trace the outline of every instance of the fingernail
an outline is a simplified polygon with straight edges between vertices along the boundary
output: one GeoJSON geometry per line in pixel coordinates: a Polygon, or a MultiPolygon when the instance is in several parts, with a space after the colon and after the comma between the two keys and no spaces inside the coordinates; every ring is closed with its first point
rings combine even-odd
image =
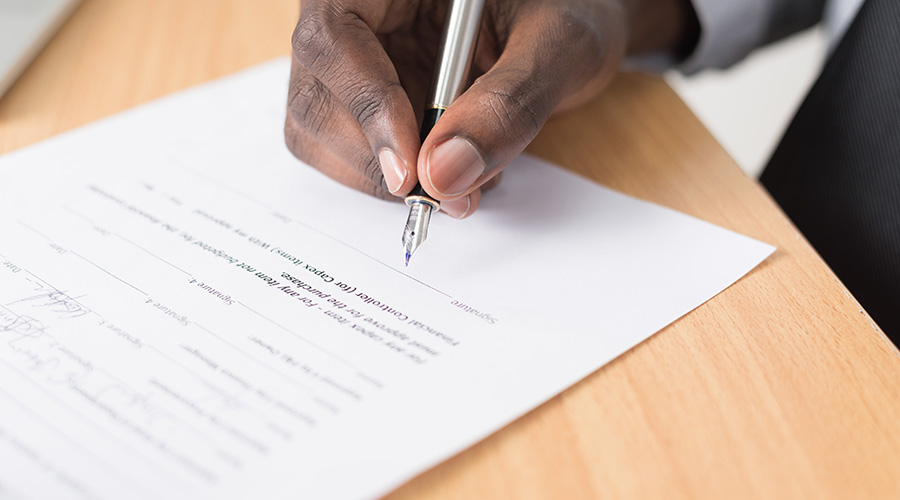
{"type": "Polygon", "coordinates": [[[439,145],[428,154],[426,174],[432,186],[439,194],[449,197],[459,196],[468,190],[472,185],[485,171],[485,164],[480,155],[471,143],[459,137],[454,137],[439,145]]]}
{"type": "Polygon", "coordinates": [[[453,218],[460,219],[465,218],[468,214],[471,207],[471,196],[466,196],[455,200],[441,202],[441,210],[442,210],[453,218]]]}
{"type": "Polygon", "coordinates": [[[405,165],[393,151],[387,148],[383,148],[378,154],[378,158],[387,188],[392,194],[396,194],[406,179],[407,175],[407,170],[405,165]]]}

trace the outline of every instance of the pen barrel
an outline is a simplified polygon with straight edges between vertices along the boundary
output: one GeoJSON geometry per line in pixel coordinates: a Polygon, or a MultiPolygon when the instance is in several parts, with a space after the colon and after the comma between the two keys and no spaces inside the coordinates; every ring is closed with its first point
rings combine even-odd
{"type": "MultiPolygon", "coordinates": [[[[431,99],[423,117],[420,133],[420,139],[423,143],[443,113],[464,91],[469,81],[471,64],[474,57],[484,6],[484,0],[451,0],[438,54],[439,55],[432,82],[431,99]]],[[[408,202],[416,198],[426,198],[433,201],[418,182],[406,198],[408,202]]],[[[440,206],[434,201],[436,207],[440,206]]]]}
{"type": "Polygon", "coordinates": [[[471,62],[474,56],[485,0],[451,0],[439,51],[439,57],[433,78],[432,97],[429,108],[447,108],[466,88],[470,75],[471,62]]]}

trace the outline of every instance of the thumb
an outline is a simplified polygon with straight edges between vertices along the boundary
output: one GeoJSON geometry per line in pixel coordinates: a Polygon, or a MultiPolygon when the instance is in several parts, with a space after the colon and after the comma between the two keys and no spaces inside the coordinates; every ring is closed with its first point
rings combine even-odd
{"type": "Polygon", "coordinates": [[[500,172],[529,144],[561,101],[587,87],[599,89],[598,81],[606,83],[616,71],[621,56],[614,51],[610,58],[610,48],[619,45],[601,39],[600,30],[582,18],[573,20],[570,12],[542,10],[515,22],[502,54],[493,67],[481,77],[445,111],[422,145],[417,162],[417,170],[420,183],[429,194],[442,201],[460,199],[473,192],[500,172]]]}

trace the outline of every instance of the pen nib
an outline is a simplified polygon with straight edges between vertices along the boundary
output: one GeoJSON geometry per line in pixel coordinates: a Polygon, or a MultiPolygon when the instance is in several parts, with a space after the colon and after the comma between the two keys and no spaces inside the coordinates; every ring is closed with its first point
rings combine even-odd
{"type": "Polygon", "coordinates": [[[426,203],[414,201],[410,205],[410,211],[403,235],[403,241],[405,252],[405,263],[407,267],[411,257],[415,251],[427,237],[427,231],[430,220],[431,213],[433,209],[432,205],[426,203]]]}

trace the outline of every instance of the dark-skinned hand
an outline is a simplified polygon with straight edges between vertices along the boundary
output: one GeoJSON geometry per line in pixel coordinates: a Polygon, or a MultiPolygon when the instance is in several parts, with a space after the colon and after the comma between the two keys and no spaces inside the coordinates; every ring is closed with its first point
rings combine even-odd
{"type": "Polygon", "coordinates": [[[388,200],[407,194],[418,181],[429,194],[442,201],[442,210],[459,219],[475,212],[483,190],[499,180],[499,174],[535,137],[552,112],[584,102],[602,90],[615,74],[627,48],[667,49],[681,36],[681,0],[535,0],[487,0],[473,71],[478,77],[468,90],[451,105],[421,145],[418,125],[427,96],[447,7],[447,0],[306,0],[293,37],[293,60],[285,131],[287,146],[297,157],[345,185],[388,200]],[[641,19],[661,19],[662,30],[641,19]]]}

